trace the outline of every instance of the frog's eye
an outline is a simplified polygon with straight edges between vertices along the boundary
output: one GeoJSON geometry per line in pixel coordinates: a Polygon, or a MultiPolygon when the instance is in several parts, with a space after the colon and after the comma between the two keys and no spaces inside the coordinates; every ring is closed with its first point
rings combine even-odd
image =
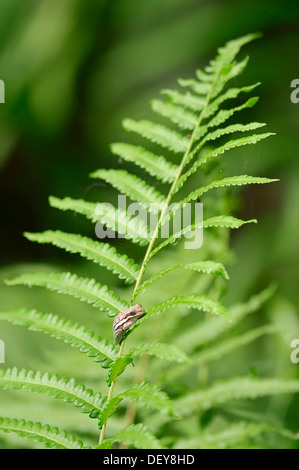
{"type": "Polygon", "coordinates": [[[114,340],[115,344],[119,344],[126,330],[130,327],[141,317],[146,313],[140,304],[135,305],[130,307],[120,312],[116,317],[113,323],[113,332],[114,340]]]}

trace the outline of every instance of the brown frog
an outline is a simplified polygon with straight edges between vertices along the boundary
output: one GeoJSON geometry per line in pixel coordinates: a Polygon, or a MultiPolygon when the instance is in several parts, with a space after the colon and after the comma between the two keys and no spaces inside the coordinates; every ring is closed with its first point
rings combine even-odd
{"type": "Polygon", "coordinates": [[[116,345],[120,342],[126,330],[130,327],[140,318],[146,313],[140,304],[135,305],[127,308],[120,312],[115,318],[113,324],[113,331],[114,341],[116,345]]]}

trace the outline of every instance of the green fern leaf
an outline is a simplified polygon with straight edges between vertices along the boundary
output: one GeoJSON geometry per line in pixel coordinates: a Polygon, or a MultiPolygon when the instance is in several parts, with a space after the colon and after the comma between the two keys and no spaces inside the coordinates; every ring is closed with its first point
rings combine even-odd
{"type": "Polygon", "coordinates": [[[133,356],[142,356],[145,354],[158,357],[164,361],[173,361],[183,363],[187,363],[191,360],[180,350],[172,344],[162,343],[156,341],[148,343],[144,344],[141,344],[134,348],[131,348],[129,353],[133,356]]]}
{"type": "Polygon", "coordinates": [[[213,98],[218,95],[222,90],[228,81],[234,78],[242,73],[246,67],[248,63],[249,57],[247,56],[242,60],[238,62],[234,62],[222,69],[222,72],[219,77],[218,83],[215,84],[213,88],[212,98],[213,98]]]}
{"type": "MultiPolygon", "coordinates": [[[[259,83],[251,86],[239,88],[232,88],[227,90],[226,92],[210,103],[205,114],[205,119],[211,118],[218,110],[221,104],[228,100],[237,98],[239,94],[243,92],[247,93],[252,91],[252,89],[259,85],[259,83]]],[[[254,106],[258,101],[260,97],[252,97],[242,105],[242,109],[246,108],[250,108],[254,106]]],[[[241,110],[236,108],[234,112],[241,110]]]]}
{"type": "Polygon", "coordinates": [[[128,131],[135,132],[155,143],[156,143],[176,153],[184,153],[189,145],[189,139],[170,129],[164,126],[154,123],[150,121],[143,120],[139,121],[135,121],[131,119],[125,119],[123,122],[123,127],[128,131]]]}
{"type": "Polygon", "coordinates": [[[111,448],[114,443],[119,442],[124,444],[127,446],[133,446],[138,449],[165,449],[161,442],[157,439],[147,427],[142,424],[133,424],[126,427],[113,437],[113,438],[105,440],[102,444],[97,447],[97,449],[104,449],[111,448]]]}
{"type": "Polygon", "coordinates": [[[151,316],[159,314],[170,308],[175,307],[185,307],[189,309],[195,309],[204,311],[204,312],[225,317],[227,320],[231,321],[231,317],[229,313],[222,304],[218,302],[213,300],[206,296],[201,296],[194,294],[186,296],[175,296],[160,304],[155,305],[148,310],[146,314],[135,322],[131,327],[127,329],[123,336],[121,341],[124,341],[127,337],[136,328],[146,319],[151,317],[151,316]]]}
{"type": "Polygon", "coordinates": [[[185,264],[181,264],[175,265],[171,267],[161,271],[147,280],[137,289],[135,293],[135,297],[146,288],[150,285],[157,280],[161,278],[165,275],[177,269],[181,268],[193,270],[197,272],[223,276],[226,279],[228,279],[228,275],[226,270],[224,266],[220,263],[212,261],[202,261],[193,263],[185,264]]]}
{"type": "Polygon", "coordinates": [[[139,202],[144,207],[155,213],[159,213],[165,202],[165,197],[153,187],[148,185],[140,178],[123,170],[101,170],[101,169],[89,174],[93,178],[98,178],[104,180],[112,185],[122,193],[128,196],[133,200],[139,202]]]}
{"type": "Polygon", "coordinates": [[[178,82],[181,87],[185,87],[189,88],[197,94],[200,95],[207,95],[210,90],[210,85],[207,83],[200,83],[199,81],[192,79],[180,79],[179,77],[178,82]]]}
{"type": "MultiPolygon", "coordinates": [[[[214,78],[214,75],[216,75],[218,79],[214,86],[219,92],[219,85],[228,82],[227,76],[231,71],[231,66],[235,68],[235,63],[233,62],[242,47],[246,44],[260,37],[260,34],[256,33],[246,35],[228,42],[222,47],[218,49],[216,58],[210,61],[209,65],[205,67],[205,71],[206,79],[200,71],[197,71],[197,75],[200,80],[205,79],[211,82],[214,78]],[[206,74],[210,74],[210,80],[208,79],[209,75],[206,74]]],[[[228,78],[232,78],[237,75],[233,75],[232,77],[229,76],[228,78]]]]}
{"type": "Polygon", "coordinates": [[[164,183],[171,183],[174,179],[178,171],[178,167],[170,162],[169,162],[162,156],[158,156],[146,150],[142,147],[132,145],[125,143],[115,143],[110,146],[112,153],[118,156],[127,161],[132,162],[142,168],[146,170],[148,173],[164,183]]]}
{"type": "Polygon", "coordinates": [[[7,280],[6,284],[11,286],[18,285],[37,286],[46,288],[60,293],[69,295],[79,299],[81,301],[86,302],[96,308],[108,313],[109,316],[114,316],[124,309],[128,307],[127,303],[119,298],[113,291],[109,291],[107,286],[102,285],[98,283],[93,279],[81,278],[74,274],[70,273],[33,273],[31,274],[25,274],[11,280],[7,280]]]}
{"type": "Polygon", "coordinates": [[[99,417],[98,425],[99,429],[102,429],[103,425],[106,423],[109,418],[117,409],[119,403],[122,399],[121,395],[110,399],[106,404],[104,408],[99,417]]]}
{"type": "Polygon", "coordinates": [[[166,89],[161,91],[164,96],[169,99],[170,102],[176,105],[183,106],[189,109],[189,110],[198,112],[203,109],[206,102],[206,98],[200,98],[189,92],[183,93],[179,91],[175,90],[166,89]]]}
{"type": "Polygon", "coordinates": [[[240,378],[234,378],[223,382],[217,383],[204,390],[193,392],[175,400],[176,412],[182,417],[187,416],[196,411],[208,409],[214,406],[222,405],[230,400],[251,399],[266,396],[271,396],[280,394],[295,393],[299,392],[299,380],[285,379],[257,379],[249,377],[242,377],[240,378]]]}
{"type": "Polygon", "coordinates": [[[217,139],[226,135],[238,132],[247,132],[251,130],[255,130],[264,126],[264,123],[253,122],[245,125],[241,124],[233,124],[226,127],[217,129],[214,131],[207,133],[209,127],[209,123],[206,125],[201,127],[195,134],[195,141],[201,139],[197,146],[193,149],[188,158],[184,166],[187,166],[190,162],[201,150],[207,142],[217,140],[217,139]]]}
{"type": "Polygon", "coordinates": [[[198,168],[212,158],[215,158],[229,150],[242,146],[247,145],[251,145],[256,143],[272,135],[276,135],[270,132],[269,133],[259,134],[255,134],[230,141],[219,147],[203,154],[198,160],[197,159],[188,171],[186,171],[180,178],[176,190],[177,191],[182,188],[185,183],[190,176],[196,172],[198,168]]]}
{"type": "Polygon", "coordinates": [[[21,437],[33,439],[41,443],[47,448],[68,449],[86,449],[91,448],[83,443],[82,440],[78,440],[74,435],[70,434],[66,431],[61,431],[56,427],[51,427],[48,425],[43,425],[39,422],[27,421],[23,419],[13,419],[0,417],[0,430],[9,433],[14,433],[21,437]]]}
{"type": "Polygon", "coordinates": [[[95,335],[93,331],[89,331],[83,326],[53,314],[49,313],[43,313],[35,310],[21,309],[16,309],[9,311],[0,313],[0,320],[4,320],[16,325],[25,326],[34,331],[40,331],[58,339],[61,339],[72,347],[77,348],[83,353],[92,358],[97,362],[101,362],[107,359],[111,360],[115,360],[117,356],[116,348],[109,344],[107,340],[103,340],[95,335]]]}
{"type": "Polygon", "coordinates": [[[173,402],[169,399],[168,395],[159,389],[156,385],[143,381],[138,383],[131,388],[120,394],[119,397],[123,398],[127,398],[132,401],[136,401],[139,405],[148,409],[160,410],[170,416],[174,416],[174,407],[173,402]]]}
{"type": "Polygon", "coordinates": [[[108,372],[107,382],[109,386],[110,387],[112,383],[117,377],[118,376],[122,374],[126,368],[133,360],[130,354],[131,353],[128,354],[120,357],[114,361],[110,364],[109,373],[108,372]]]}
{"type": "MultiPolygon", "coordinates": [[[[197,131],[196,136],[198,139],[204,136],[209,128],[217,127],[224,123],[231,117],[236,113],[241,111],[247,108],[251,108],[259,101],[259,97],[250,97],[246,102],[241,105],[232,108],[226,109],[220,109],[216,114],[214,113],[218,110],[218,106],[214,104],[213,110],[210,111],[210,114],[215,114],[215,116],[208,121],[197,131]]],[[[260,84],[256,84],[251,87],[247,87],[246,89],[235,89],[234,88],[235,92],[239,91],[247,91],[247,89],[251,89],[260,84]]]]}
{"type": "Polygon", "coordinates": [[[210,430],[201,433],[197,436],[189,439],[181,439],[176,443],[175,448],[192,449],[198,448],[203,449],[211,449],[234,448],[240,443],[244,449],[244,442],[245,442],[249,439],[255,438],[265,432],[273,432],[281,435],[286,438],[295,440],[299,437],[284,429],[279,428],[264,422],[257,423],[247,422],[238,422],[226,426],[225,429],[217,432],[210,430]]]}
{"type": "Polygon", "coordinates": [[[265,126],[267,124],[256,122],[251,122],[253,123],[245,124],[235,124],[229,125],[223,128],[219,128],[214,131],[208,133],[202,140],[200,144],[200,148],[201,147],[207,142],[216,140],[226,135],[232,134],[238,132],[246,132],[258,129],[265,126]]]}
{"type": "Polygon", "coordinates": [[[134,261],[123,254],[118,253],[116,249],[107,243],[102,243],[80,235],[67,233],[59,231],[60,230],[54,231],[49,230],[42,233],[23,233],[28,240],[40,243],[50,243],[71,253],[78,253],[83,257],[94,262],[95,263],[105,267],[118,275],[120,279],[124,279],[127,284],[131,283],[136,280],[140,268],[134,261]]]}
{"type": "Polygon", "coordinates": [[[246,221],[229,216],[216,216],[205,220],[201,223],[192,225],[185,227],[171,236],[155,248],[151,253],[148,258],[148,260],[158,253],[163,248],[176,242],[176,240],[180,238],[184,235],[198,229],[215,227],[230,228],[234,229],[239,228],[243,225],[247,223],[257,223],[256,219],[252,219],[246,221]]]}
{"type": "Polygon", "coordinates": [[[257,223],[257,220],[255,219],[246,220],[246,221],[230,216],[216,216],[211,218],[207,219],[203,222],[203,226],[204,228],[213,227],[218,227],[235,229],[239,228],[245,224],[250,223],[257,223]]]}
{"type": "Polygon", "coordinates": [[[237,350],[242,347],[247,345],[264,335],[271,334],[276,334],[281,332],[281,326],[271,325],[266,325],[259,328],[256,328],[236,337],[231,338],[209,348],[201,351],[198,353],[192,356],[193,363],[198,365],[201,364],[206,364],[217,360],[221,360],[226,355],[231,353],[237,350]]]}
{"type": "Polygon", "coordinates": [[[187,110],[183,107],[174,105],[174,104],[159,100],[152,100],[151,104],[153,111],[168,119],[172,122],[178,125],[181,129],[192,130],[196,125],[198,118],[196,114],[191,112],[187,110]]]}
{"type": "Polygon", "coordinates": [[[226,143],[222,146],[208,153],[201,157],[198,161],[199,166],[205,163],[210,159],[218,156],[228,150],[241,146],[254,144],[272,135],[275,135],[275,133],[268,132],[270,133],[259,134],[255,134],[230,141],[226,143]]]}
{"type": "Polygon", "coordinates": [[[193,325],[191,329],[188,329],[181,333],[179,337],[174,340],[176,345],[187,353],[189,353],[200,346],[216,339],[222,334],[223,334],[235,326],[248,315],[257,311],[272,297],[275,289],[275,285],[271,285],[258,294],[250,298],[248,302],[230,307],[229,310],[232,318],[232,322],[227,322],[221,317],[212,317],[208,318],[198,325],[193,325]]]}
{"type": "Polygon", "coordinates": [[[201,197],[205,193],[212,189],[217,188],[229,186],[241,186],[251,184],[262,184],[279,181],[278,179],[272,179],[261,177],[255,177],[244,175],[239,175],[241,176],[236,176],[224,178],[221,180],[214,181],[209,184],[194,191],[187,196],[184,200],[179,203],[182,208],[184,204],[201,197]]]}
{"type": "Polygon", "coordinates": [[[265,325],[265,326],[251,330],[241,335],[223,341],[219,344],[211,346],[191,356],[192,363],[183,367],[181,366],[171,369],[167,375],[167,381],[172,381],[176,379],[187,372],[191,365],[201,366],[201,365],[210,363],[217,360],[222,360],[227,355],[249,344],[264,335],[271,334],[277,334],[281,332],[281,327],[274,325],[265,325]]]}
{"type": "Polygon", "coordinates": [[[85,216],[89,219],[96,223],[99,219],[96,215],[97,204],[92,202],[88,202],[84,200],[80,199],[74,199],[67,197],[60,199],[53,196],[49,196],[49,202],[50,206],[64,211],[71,210],[75,212],[85,216]]]}
{"type": "Polygon", "coordinates": [[[231,316],[230,315],[223,305],[216,301],[211,299],[206,296],[201,296],[194,294],[184,296],[176,296],[167,300],[161,304],[155,305],[148,310],[146,316],[141,318],[149,318],[150,316],[159,314],[168,309],[174,307],[184,306],[188,308],[192,308],[202,310],[207,313],[215,315],[219,315],[231,320],[231,316]]]}
{"type": "Polygon", "coordinates": [[[79,408],[82,413],[87,413],[94,418],[100,414],[105,404],[106,399],[102,398],[100,393],[96,394],[90,389],[86,389],[84,385],[78,385],[74,379],[68,380],[59,376],[46,373],[28,371],[24,369],[19,370],[15,367],[11,369],[0,369],[0,387],[4,389],[17,390],[25,390],[38,393],[44,393],[58,399],[63,399],[66,403],[70,403],[79,408]]]}
{"type": "Polygon", "coordinates": [[[124,210],[120,208],[116,209],[111,205],[103,203],[99,204],[87,202],[83,200],[76,200],[69,198],[59,199],[55,197],[51,196],[49,200],[51,206],[64,211],[71,210],[85,216],[93,222],[95,223],[100,221],[114,231],[124,235],[133,242],[144,246],[148,244],[150,239],[150,234],[146,224],[142,219],[131,216],[124,210]]]}

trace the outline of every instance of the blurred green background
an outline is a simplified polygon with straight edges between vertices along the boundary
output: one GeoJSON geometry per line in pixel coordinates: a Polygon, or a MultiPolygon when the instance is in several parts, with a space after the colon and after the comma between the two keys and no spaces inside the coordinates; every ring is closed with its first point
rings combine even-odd
{"type": "MultiPolygon", "coordinates": [[[[88,173],[100,167],[118,166],[118,161],[109,153],[109,143],[124,139],[121,120],[128,116],[138,119],[150,117],[149,99],[157,97],[160,89],[175,87],[178,77],[187,78],[194,75],[194,70],[205,65],[215,55],[216,49],[230,39],[252,32],[261,31],[264,36],[246,47],[245,53],[250,55],[249,66],[237,82],[245,85],[261,81],[258,91],[260,102],[245,115],[246,122],[253,120],[267,123],[267,129],[278,134],[255,147],[247,146],[223,159],[225,174],[245,174],[280,178],[280,183],[262,186],[254,186],[242,191],[242,204],[237,215],[244,218],[258,218],[258,224],[233,233],[231,243],[237,260],[229,269],[231,279],[224,301],[227,305],[247,299],[275,280],[278,285],[277,292],[264,312],[264,316],[294,322],[293,338],[298,338],[299,264],[298,234],[299,176],[299,106],[290,101],[290,82],[299,76],[298,48],[299,44],[299,4],[297,0],[240,1],[184,0],[35,0],[2,0],[0,4],[0,77],[5,83],[5,104],[0,104],[0,117],[1,281],[23,271],[53,268],[83,272],[109,282],[113,278],[74,257],[54,248],[30,243],[22,237],[24,231],[41,231],[49,228],[78,232],[94,237],[94,228],[82,218],[50,209],[47,199],[50,194],[92,200],[105,200],[108,190],[105,185],[88,179],[88,173]]],[[[22,306],[39,308],[60,313],[74,309],[75,316],[91,322],[92,314],[89,308],[72,300],[38,290],[6,287],[0,283],[1,310],[22,306]]],[[[0,336],[6,343],[6,364],[30,367],[48,362],[39,345],[40,337],[16,327],[1,324],[0,336]]],[[[286,356],[280,360],[279,351],[273,348],[268,354],[275,356],[276,373],[288,363],[288,376],[298,376],[299,366],[291,363],[286,356]]],[[[299,417],[298,400],[284,408],[294,431],[299,417]]],[[[259,368],[259,356],[249,363],[259,368]]],[[[49,340],[49,349],[57,344],[49,340]]],[[[284,355],[292,352],[285,348],[284,355]]]]}

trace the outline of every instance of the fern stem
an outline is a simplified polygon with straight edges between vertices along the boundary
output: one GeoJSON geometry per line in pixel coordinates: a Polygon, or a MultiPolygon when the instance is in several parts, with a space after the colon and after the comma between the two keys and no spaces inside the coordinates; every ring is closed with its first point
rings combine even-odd
{"type": "MultiPolygon", "coordinates": [[[[114,388],[115,386],[116,380],[115,378],[112,382],[109,390],[107,402],[109,402],[111,399],[113,395],[114,388]]],[[[99,444],[101,444],[103,442],[105,435],[106,426],[107,424],[107,420],[103,425],[101,431],[99,440],[99,444]]],[[[123,341],[121,345],[119,350],[118,357],[119,358],[122,356],[125,342],[123,341]]]]}

